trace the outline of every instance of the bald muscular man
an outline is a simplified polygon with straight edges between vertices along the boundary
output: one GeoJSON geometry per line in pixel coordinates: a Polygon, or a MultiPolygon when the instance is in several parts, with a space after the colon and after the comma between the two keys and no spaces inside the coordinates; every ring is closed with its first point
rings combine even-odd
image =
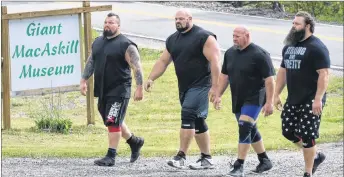
{"type": "Polygon", "coordinates": [[[185,162],[188,149],[192,139],[195,138],[201,152],[201,158],[194,164],[188,165],[192,169],[210,169],[214,167],[210,152],[210,137],[206,121],[209,106],[208,99],[213,100],[217,88],[218,78],[220,71],[220,62],[219,64],[220,50],[216,39],[216,35],[192,23],[192,14],[187,9],[180,9],[175,16],[175,23],[177,31],[168,37],[166,41],[166,48],[163,52],[160,58],[155,64],[145,84],[145,90],[150,91],[153,82],[161,76],[165,71],[169,64],[173,61],[178,81],[180,103],[182,108],[181,113],[180,146],[178,154],[168,161],[168,165],[178,168],[182,168],[186,166],[185,162]]]}
{"type": "Polygon", "coordinates": [[[238,122],[239,132],[238,157],[234,164],[229,174],[232,176],[244,176],[244,162],[251,145],[258,155],[259,165],[252,171],[259,173],[272,169],[272,164],[266,153],[261,136],[257,128],[257,122],[260,111],[264,112],[264,116],[270,116],[273,112],[274,77],[275,73],[269,53],[257,45],[251,42],[249,30],[244,26],[239,26],[234,29],[233,36],[233,41],[234,45],[226,51],[222,68],[219,80],[219,87],[215,95],[217,96],[214,101],[214,105],[216,109],[220,109],[221,98],[229,83],[232,97],[232,111],[235,115],[238,122]]]}

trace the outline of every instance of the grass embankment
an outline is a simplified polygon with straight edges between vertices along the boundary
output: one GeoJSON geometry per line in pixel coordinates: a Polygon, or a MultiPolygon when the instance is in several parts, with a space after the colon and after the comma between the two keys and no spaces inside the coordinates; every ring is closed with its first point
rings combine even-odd
{"type": "MultiPolygon", "coordinates": [[[[95,101],[96,125],[91,127],[86,127],[86,98],[78,92],[69,92],[61,95],[61,101],[64,108],[62,112],[65,118],[70,118],[73,122],[72,132],[68,134],[45,133],[34,129],[34,119],[28,117],[29,114],[41,110],[43,103],[48,103],[52,95],[40,96],[18,97],[12,99],[11,113],[12,117],[12,130],[2,131],[2,157],[92,157],[103,156],[107,149],[107,130],[103,125],[100,117],[97,111],[97,98],[95,101]]],[[[177,86],[177,82],[173,65],[172,63],[163,76],[156,81],[151,93],[145,92],[145,97],[143,101],[139,102],[130,101],[129,107],[127,112],[126,121],[132,131],[137,135],[145,137],[145,144],[142,150],[142,156],[146,157],[153,156],[170,156],[176,153],[179,145],[180,109],[177,86]]],[[[236,153],[238,134],[238,129],[236,121],[231,111],[231,106],[229,90],[227,89],[223,101],[223,108],[219,111],[214,110],[212,106],[210,107],[208,120],[211,136],[211,148],[213,155],[236,153]]],[[[332,77],[330,82],[328,91],[329,93],[327,104],[324,110],[318,143],[331,142],[341,140],[343,136],[343,78],[332,77]]],[[[264,139],[265,145],[268,150],[285,149],[295,149],[295,147],[281,135],[281,129],[280,112],[276,111],[272,116],[265,118],[261,115],[258,126],[264,139]]],[[[144,72],[146,78],[161,52],[156,50],[142,49],[140,51],[143,64],[144,72]]],[[[122,139],[119,148],[119,156],[128,156],[130,152],[129,147],[122,139]]],[[[190,151],[191,154],[198,154],[198,149],[193,140],[190,151]]],[[[282,99],[285,100],[286,94],[286,88],[283,93],[282,99]]]]}

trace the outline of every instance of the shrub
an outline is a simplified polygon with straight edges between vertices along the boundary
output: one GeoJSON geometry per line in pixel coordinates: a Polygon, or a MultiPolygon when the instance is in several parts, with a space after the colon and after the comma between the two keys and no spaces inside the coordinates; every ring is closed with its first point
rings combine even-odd
{"type": "Polygon", "coordinates": [[[61,95],[59,91],[57,98],[59,98],[58,99],[57,103],[54,103],[54,94],[51,94],[51,97],[46,97],[41,100],[41,107],[30,113],[30,117],[34,119],[35,119],[35,126],[38,130],[50,132],[63,133],[68,133],[71,129],[72,125],[72,121],[71,120],[67,118],[63,118],[61,102],[61,95]]]}

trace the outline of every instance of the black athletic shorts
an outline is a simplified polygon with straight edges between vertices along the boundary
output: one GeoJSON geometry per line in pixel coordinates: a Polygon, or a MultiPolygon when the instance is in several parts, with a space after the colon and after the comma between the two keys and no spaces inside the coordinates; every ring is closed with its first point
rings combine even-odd
{"type": "Polygon", "coordinates": [[[106,96],[103,101],[99,101],[98,99],[98,110],[101,115],[102,119],[103,119],[104,125],[109,126],[113,126],[117,127],[121,126],[123,121],[125,117],[126,112],[129,101],[129,99],[127,98],[110,96],[106,96]]]}
{"type": "Polygon", "coordinates": [[[208,95],[210,88],[211,87],[196,87],[188,89],[186,92],[180,93],[179,92],[180,103],[182,107],[181,112],[182,119],[189,119],[194,120],[197,118],[201,118],[206,119],[208,115],[209,101],[208,95]]]}

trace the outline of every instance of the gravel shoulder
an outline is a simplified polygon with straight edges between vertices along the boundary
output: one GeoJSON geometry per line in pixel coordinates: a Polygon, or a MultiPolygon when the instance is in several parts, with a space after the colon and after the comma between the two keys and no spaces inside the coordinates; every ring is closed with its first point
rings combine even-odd
{"type": "MultiPolygon", "coordinates": [[[[112,167],[101,167],[93,165],[94,158],[84,159],[86,158],[39,158],[35,159],[29,158],[2,158],[2,177],[31,176],[39,177],[82,176],[103,177],[112,176],[131,177],[135,176],[152,177],[164,176],[169,177],[181,176],[190,177],[215,177],[225,176],[229,171],[229,162],[236,159],[235,155],[229,156],[214,156],[213,158],[216,165],[216,169],[210,170],[201,170],[197,171],[188,169],[180,170],[170,167],[165,163],[170,157],[162,157],[146,158],[142,157],[135,163],[129,163],[129,157],[118,157],[116,160],[116,165],[112,167]]],[[[272,177],[303,176],[303,157],[301,151],[290,151],[282,150],[280,151],[268,151],[268,155],[273,162],[274,166],[269,172],[261,174],[255,174],[249,171],[258,164],[257,155],[250,153],[246,161],[245,172],[246,176],[272,177]]],[[[343,141],[340,142],[323,144],[318,145],[320,151],[324,152],[327,157],[323,164],[320,166],[314,176],[317,177],[343,177],[343,141]]],[[[197,156],[187,157],[187,163],[191,163],[197,160],[197,156]]]]}

